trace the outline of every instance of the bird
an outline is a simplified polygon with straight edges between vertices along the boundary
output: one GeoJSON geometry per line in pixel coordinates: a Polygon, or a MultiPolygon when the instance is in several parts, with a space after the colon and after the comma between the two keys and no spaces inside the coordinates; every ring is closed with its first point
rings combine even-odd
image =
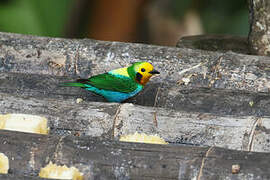
{"type": "Polygon", "coordinates": [[[87,79],[78,79],[74,82],[66,82],[61,84],[61,86],[78,87],[85,89],[94,93],[102,96],[109,102],[122,102],[134,96],[144,89],[144,87],[153,75],[161,73],[154,69],[153,65],[148,62],[136,62],[131,65],[132,66],[111,70],[111,71],[93,76],[87,79]]]}

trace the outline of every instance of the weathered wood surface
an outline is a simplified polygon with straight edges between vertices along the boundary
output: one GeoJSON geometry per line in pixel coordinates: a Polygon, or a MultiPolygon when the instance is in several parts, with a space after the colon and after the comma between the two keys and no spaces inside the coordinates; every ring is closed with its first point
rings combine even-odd
{"type": "Polygon", "coordinates": [[[119,135],[132,133],[136,131],[151,134],[157,134],[169,142],[206,146],[216,146],[240,150],[252,151],[269,152],[269,130],[270,100],[269,89],[270,57],[242,55],[231,52],[214,52],[191,49],[113,42],[106,42],[90,40],[75,40],[26,36],[16,34],[0,33],[0,113],[23,113],[39,115],[48,118],[51,129],[51,135],[45,136],[14,132],[0,131],[0,150],[8,155],[11,159],[11,174],[23,176],[36,176],[40,168],[51,160],[57,163],[77,166],[89,178],[102,179],[171,179],[270,179],[268,163],[270,155],[265,153],[242,152],[208,147],[184,147],[176,145],[165,146],[121,143],[107,140],[118,139],[119,135]],[[78,88],[58,87],[59,82],[74,79],[78,77],[86,77],[127,65],[133,61],[149,60],[163,74],[152,79],[143,92],[128,101],[137,105],[127,104],[105,103],[103,98],[78,88]],[[241,172],[236,175],[231,174],[231,164],[241,164],[241,172]],[[76,104],[77,97],[85,99],[82,103],[76,104]]]}
{"type": "Polygon", "coordinates": [[[48,119],[51,135],[68,135],[98,137],[109,139],[118,139],[120,135],[132,134],[136,132],[151,134],[157,134],[168,142],[172,143],[191,144],[199,146],[215,146],[233,149],[251,151],[269,152],[270,148],[269,143],[270,137],[268,132],[270,128],[270,117],[215,115],[217,114],[181,111],[176,111],[171,109],[165,108],[147,107],[130,104],[104,103],[96,102],[82,102],[77,104],[75,99],[64,99],[60,101],[56,99],[40,98],[23,98],[0,93],[0,113],[22,113],[38,115],[48,119]]]}
{"type": "MultiPolygon", "coordinates": [[[[178,85],[171,85],[171,86],[159,83],[150,82],[146,87],[142,93],[135,97],[127,101],[127,102],[145,106],[159,107],[168,108],[176,110],[182,110],[194,112],[208,112],[225,115],[243,115],[266,116],[270,116],[270,94],[262,92],[258,93],[241,90],[235,90],[208,88],[201,87],[197,88],[184,88],[178,85]]],[[[77,87],[59,87],[59,83],[67,80],[67,78],[55,76],[32,74],[10,73],[0,73],[0,92],[5,93],[12,94],[23,97],[31,97],[54,98],[60,100],[82,98],[86,101],[93,101],[106,102],[102,97],[77,87]]]]}
{"type": "MultiPolygon", "coordinates": [[[[24,176],[18,175],[4,174],[0,174],[0,179],[3,180],[49,180],[47,179],[42,178],[31,176],[24,176]]],[[[54,179],[49,179],[52,180],[56,180],[54,179]]]]}
{"type": "Polygon", "coordinates": [[[230,51],[238,53],[246,54],[250,54],[248,44],[248,38],[246,37],[241,36],[225,35],[196,35],[192,36],[187,36],[181,37],[176,46],[181,48],[185,48],[198,49],[212,51],[225,52],[230,51]]]}
{"type": "Polygon", "coordinates": [[[252,92],[269,92],[269,76],[270,58],[261,56],[252,56],[227,52],[223,53],[190,49],[129,43],[96,41],[87,39],[78,40],[40,37],[22,35],[5,33],[0,33],[0,72],[10,72],[53,75],[59,76],[86,77],[107,71],[127,65],[132,62],[145,60],[153,63],[156,68],[161,72],[161,75],[151,80],[157,83],[167,84],[170,86],[175,85],[184,78],[190,79],[190,82],[186,85],[180,86],[184,89],[198,87],[212,87],[221,89],[240,90],[246,90],[252,92]],[[187,72],[186,69],[194,67],[187,72]]]}
{"type": "Polygon", "coordinates": [[[206,147],[204,148],[198,147],[164,145],[142,144],[136,143],[126,143],[114,141],[106,141],[89,138],[79,138],[71,136],[65,136],[61,137],[53,136],[35,135],[23,133],[15,133],[7,131],[0,131],[0,151],[6,154],[9,158],[11,171],[13,175],[20,175],[37,176],[39,169],[51,161],[58,164],[64,164],[77,167],[85,175],[86,179],[182,179],[205,179],[209,180],[224,179],[270,179],[269,167],[270,153],[260,153],[230,150],[213,147],[206,147]],[[241,168],[239,174],[232,174],[232,164],[239,164],[241,168]]]}
{"type": "Polygon", "coordinates": [[[69,134],[76,135],[88,136],[97,137],[101,136],[105,138],[112,138],[113,132],[113,125],[115,116],[120,105],[112,103],[105,103],[91,102],[93,103],[84,102],[77,104],[75,99],[58,100],[52,99],[22,98],[17,96],[12,96],[9,94],[0,94],[0,114],[13,113],[19,113],[37,115],[48,118],[48,126],[51,128],[50,133],[54,135],[65,135],[69,134]]]}
{"type": "Polygon", "coordinates": [[[118,67],[125,66],[131,62],[143,60],[150,60],[154,64],[156,68],[162,72],[160,76],[154,77],[143,92],[138,96],[128,101],[137,104],[141,105],[171,108],[178,110],[183,109],[188,111],[209,112],[225,114],[234,114],[255,115],[259,116],[270,115],[269,111],[269,70],[270,64],[269,57],[265,57],[242,55],[229,52],[225,53],[195,50],[188,49],[137,44],[112,42],[106,42],[90,40],[76,40],[45,38],[4,33],[0,33],[0,52],[1,92],[15,93],[28,96],[42,96],[66,98],[68,97],[81,96],[90,101],[105,101],[102,97],[97,96],[77,88],[63,88],[57,86],[59,82],[73,79],[79,76],[84,77],[104,72],[118,67]],[[253,103],[252,109],[248,104],[253,103]]]}

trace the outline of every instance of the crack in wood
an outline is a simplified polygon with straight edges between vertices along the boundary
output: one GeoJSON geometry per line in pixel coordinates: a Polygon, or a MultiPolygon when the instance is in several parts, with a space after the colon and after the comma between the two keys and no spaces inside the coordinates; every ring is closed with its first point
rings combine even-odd
{"type": "Polygon", "coordinates": [[[62,147],[63,141],[63,140],[66,136],[65,134],[63,137],[62,135],[58,142],[56,146],[55,151],[53,154],[53,158],[56,162],[56,160],[58,157],[59,154],[60,156],[59,151],[62,147]]]}
{"type": "Polygon", "coordinates": [[[252,126],[251,132],[248,134],[250,134],[249,137],[248,148],[247,146],[248,150],[247,148],[248,151],[252,151],[253,147],[253,143],[255,135],[256,126],[257,126],[259,122],[261,122],[262,119],[260,118],[256,118],[252,126]]]}
{"type": "Polygon", "coordinates": [[[197,177],[197,180],[201,180],[200,179],[202,175],[202,171],[204,167],[206,158],[207,158],[214,147],[215,146],[211,146],[207,151],[205,155],[205,157],[203,157],[200,169],[199,173],[197,177]]]}
{"type": "Polygon", "coordinates": [[[154,106],[152,107],[156,107],[157,103],[158,96],[160,92],[160,87],[158,87],[157,91],[154,102],[154,106]]]}
{"type": "MultiPolygon", "coordinates": [[[[160,91],[160,87],[158,87],[154,102],[154,106],[153,106],[155,110],[157,108],[155,108],[157,104],[158,98],[160,91]]],[[[155,127],[158,127],[157,116],[157,109],[153,114],[153,120],[155,127]]]]}
{"type": "Polygon", "coordinates": [[[201,62],[198,64],[189,68],[184,69],[177,74],[182,75],[189,71],[190,71],[204,65],[204,64],[208,63],[208,60],[205,60],[205,62],[201,62]]]}
{"type": "Polygon", "coordinates": [[[220,56],[217,61],[217,63],[213,66],[211,68],[210,72],[213,72],[211,73],[212,75],[213,76],[209,75],[209,84],[208,86],[209,88],[213,86],[213,85],[217,80],[221,79],[222,76],[220,72],[221,72],[221,61],[224,59],[222,58],[224,57],[220,56]]]}
{"type": "Polygon", "coordinates": [[[78,75],[79,74],[78,70],[78,66],[77,62],[78,64],[79,54],[79,48],[76,52],[74,65],[75,75],[78,75]]]}
{"type": "Polygon", "coordinates": [[[29,163],[29,167],[33,168],[31,169],[34,170],[35,168],[35,155],[37,150],[38,152],[38,148],[36,147],[31,147],[30,156],[29,163]]]}
{"type": "Polygon", "coordinates": [[[153,118],[154,116],[153,120],[155,127],[158,127],[157,117],[157,113],[156,110],[153,114],[153,118]]]}
{"type": "Polygon", "coordinates": [[[119,106],[117,110],[114,118],[113,121],[112,135],[112,139],[114,139],[116,135],[115,133],[116,129],[115,131],[116,127],[116,122],[119,114],[123,105],[121,104],[119,104],[119,106]]]}

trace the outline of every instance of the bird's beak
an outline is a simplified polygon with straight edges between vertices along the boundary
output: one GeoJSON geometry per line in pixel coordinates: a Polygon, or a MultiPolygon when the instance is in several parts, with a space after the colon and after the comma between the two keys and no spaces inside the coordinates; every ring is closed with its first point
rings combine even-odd
{"type": "Polygon", "coordinates": [[[151,70],[153,71],[148,72],[153,75],[156,74],[160,74],[160,72],[156,70],[151,70]]]}

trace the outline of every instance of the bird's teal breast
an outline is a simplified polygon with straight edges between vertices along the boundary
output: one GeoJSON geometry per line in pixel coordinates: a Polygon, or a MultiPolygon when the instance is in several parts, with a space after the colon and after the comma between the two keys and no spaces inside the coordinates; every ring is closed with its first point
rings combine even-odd
{"type": "Polygon", "coordinates": [[[89,85],[86,85],[90,87],[87,87],[86,89],[95,93],[101,95],[105,98],[110,102],[121,102],[129,98],[134,96],[138,93],[143,89],[143,87],[142,85],[138,85],[138,86],[133,92],[127,93],[112,91],[101,89],[99,89],[93,86],[89,85]]]}

